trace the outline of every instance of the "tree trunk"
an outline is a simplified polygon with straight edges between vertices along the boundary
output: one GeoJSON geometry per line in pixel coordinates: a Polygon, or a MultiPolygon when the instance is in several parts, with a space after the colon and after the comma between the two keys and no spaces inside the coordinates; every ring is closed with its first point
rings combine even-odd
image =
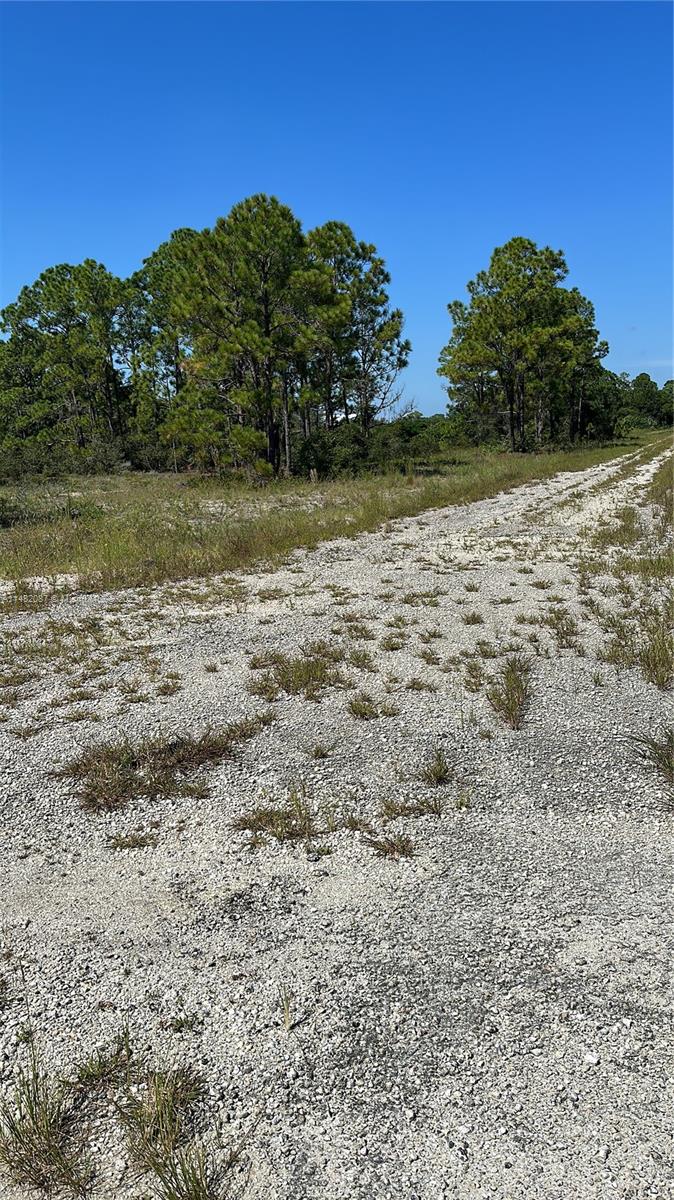
{"type": "Polygon", "coordinates": [[[284,441],[285,463],[285,475],[290,477],[291,471],[290,437],[289,430],[289,411],[287,385],[284,382],[283,403],[283,427],[284,441]]]}

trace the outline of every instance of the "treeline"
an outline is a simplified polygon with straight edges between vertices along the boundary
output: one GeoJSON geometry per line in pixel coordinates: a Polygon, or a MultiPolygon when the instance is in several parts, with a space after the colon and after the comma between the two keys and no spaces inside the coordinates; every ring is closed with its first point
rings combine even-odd
{"type": "Polygon", "coordinates": [[[576,291],[560,286],[567,272],[562,254],[518,238],[494,252],[490,268],[469,285],[470,302],[448,306],[455,327],[439,363],[449,394],[448,416],[425,419],[414,413],[390,422],[388,415],[400,397],[399,378],[412,350],[403,333],[403,314],[390,304],[387,266],[372,244],[358,241],[348,225],[332,221],[305,234],[291,210],[274,199],[260,194],[238,204],[210,230],[178,230],[128,279],[120,279],[94,260],[49,268],[0,314],[4,339],[0,344],[0,474],[17,476],[24,473],[110,470],[125,462],[138,469],[244,470],[255,477],[316,471],[320,476],[385,466],[459,442],[506,441],[515,450],[609,436],[630,424],[671,421],[671,394],[642,375],[633,384],[601,368],[606,347],[598,338],[591,304],[576,291]]]}

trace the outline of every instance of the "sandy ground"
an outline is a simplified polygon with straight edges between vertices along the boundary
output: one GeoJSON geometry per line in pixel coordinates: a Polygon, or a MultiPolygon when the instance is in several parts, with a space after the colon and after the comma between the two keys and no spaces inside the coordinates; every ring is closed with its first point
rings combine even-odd
{"type": "MultiPolygon", "coordinates": [[[[602,635],[583,601],[576,569],[589,526],[641,497],[654,463],[626,475],[622,461],[393,524],[386,530],[293,555],[284,569],[167,589],[65,598],[45,613],[5,618],[5,633],[28,672],[0,729],[1,854],[4,1000],[0,1054],[5,1093],[26,1056],[27,999],[37,1052],[48,1072],[65,1076],[128,1023],[136,1052],[155,1065],[192,1064],[206,1082],[196,1131],[217,1158],[231,1145],[244,1144],[231,1193],[255,1200],[503,1200],[671,1197],[674,1177],[667,1076],[671,1061],[671,821],[656,777],[634,758],[626,737],[661,727],[667,698],[638,672],[596,661],[602,635]],[[75,783],[53,772],[96,741],[201,732],[270,707],[274,722],[228,760],[199,770],[209,794],[135,801],[122,813],[83,812],[75,783]],[[371,721],[357,720],[347,708],[354,689],[329,687],[318,701],[285,694],[269,705],[249,692],[252,656],[271,651],[295,655],[316,638],[345,650],[342,672],[354,686],[398,711],[371,721]],[[250,842],[231,822],[256,806],[283,803],[294,789],[305,796],[323,831],[308,843],[250,842]],[[508,729],[485,695],[506,654],[517,651],[532,662],[532,698],[522,729],[508,729]],[[336,828],[345,812],[413,843],[412,857],[380,858],[357,829],[336,828]],[[561,650],[550,628],[522,620],[544,616],[557,605],[579,620],[578,644],[561,650]],[[443,813],[382,819],[382,804],[417,802],[442,792],[443,813]],[[452,766],[451,782],[432,790],[419,771],[438,748],[452,766]],[[108,839],[140,829],[157,837],[156,846],[116,851],[108,839]],[[484,674],[476,692],[465,687],[467,654],[484,674]],[[312,756],[320,740],[328,757],[312,756]]],[[[105,1095],[83,1117],[97,1169],[93,1197],[147,1197],[152,1183],[135,1177],[105,1095]]],[[[607,578],[594,575],[590,593],[605,601],[607,578]]],[[[15,1198],[31,1194],[6,1182],[0,1194],[15,1198]]]]}

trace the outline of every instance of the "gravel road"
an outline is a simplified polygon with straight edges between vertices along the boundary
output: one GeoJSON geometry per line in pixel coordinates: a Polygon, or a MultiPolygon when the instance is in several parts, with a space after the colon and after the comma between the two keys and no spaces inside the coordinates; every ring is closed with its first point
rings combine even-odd
{"type": "MultiPolygon", "coordinates": [[[[629,475],[622,460],[466,505],[432,511],[374,533],[296,553],[282,569],[141,592],[68,596],[43,612],[2,618],[26,674],[0,727],[0,788],[3,963],[0,1063],[5,1094],[26,1055],[27,1000],[36,1050],[47,1071],[67,1077],[97,1047],[109,1046],[125,1021],[137,1052],[156,1065],[191,1064],[206,1080],[198,1132],[215,1155],[242,1144],[231,1192],[248,1200],[594,1200],[674,1196],[674,1156],[671,1138],[671,822],[657,778],[633,756],[626,735],[658,729],[666,717],[667,697],[635,669],[618,670],[595,657],[602,637],[579,591],[578,564],[590,526],[640,499],[656,463],[639,464],[629,475]],[[124,811],[96,814],[82,810],[76,783],[53,772],[97,741],[202,732],[270,707],[274,721],[227,760],[198,769],[206,794],[134,800],[124,811]],[[341,671],[355,687],[331,686],[317,699],[283,693],[270,704],[250,693],[253,655],[296,655],[318,638],[345,652],[341,671]],[[292,793],[304,796],[327,830],[306,843],[251,840],[231,823],[257,806],[283,803],[292,793]],[[487,690],[506,654],[518,651],[532,663],[532,698],[521,730],[508,729],[489,705],[487,690]],[[325,818],[338,811],[412,842],[411,857],[379,857],[362,831],[325,818]],[[531,623],[560,605],[579,622],[577,645],[561,650],[550,627],[531,623]],[[382,819],[382,806],[418,802],[441,792],[444,812],[382,819]],[[356,689],[396,709],[393,715],[359,721],[347,707],[356,689]],[[419,770],[439,748],[452,768],[452,780],[433,790],[419,770]],[[157,844],[116,850],[110,840],[141,830],[157,844]],[[465,671],[469,661],[483,680],[469,691],[465,671]]],[[[97,1170],[92,1195],[99,1200],[147,1197],[148,1181],[134,1177],[111,1109],[104,1104],[85,1117],[97,1170]]],[[[0,1194],[14,1200],[32,1194],[3,1182],[0,1194]]],[[[595,574],[590,587],[600,596],[608,578],[595,574]]]]}

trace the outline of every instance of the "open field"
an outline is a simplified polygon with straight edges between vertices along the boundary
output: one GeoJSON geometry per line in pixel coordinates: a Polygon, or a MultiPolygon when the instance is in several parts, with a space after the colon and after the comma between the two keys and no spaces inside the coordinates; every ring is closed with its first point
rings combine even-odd
{"type": "MultiPolygon", "coordinates": [[[[71,584],[74,574],[86,590],[105,590],[180,580],[280,561],[286,553],[299,548],[311,549],[329,538],[350,537],[375,529],[388,519],[411,516],[443,505],[474,502],[511,487],[609,461],[614,456],[632,454],[638,445],[646,458],[667,444],[666,432],[640,432],[636,441],[566,453],[513,455],[480,449],[459,449],[453,457],[417,467],[416,474],[383,476],[310,484],[294,480],[277,482],[263,489],[182,475],[125,474],[105,477],[77,477],[18,488],[0,488],[0,579],[21,580],[39,575],[47,589],[71,584]]],[[[30,607],[32,596],[19,587],[19,606],[30,607]]]]}
{"type": "MultiPolygon", "coordinates": [[[[474,1200],[667,1200],[674,1188],[667,1077],[671,1064],[671,821],[674,804],[668,712],[671,683],[671,454],[662,433],[639,445],[563,458],[472,457],[447,476],[270,489],[258,496],[186,489],[178,479],[89,480],[77,501],[82,513],[12,524],[0,532],[0,575],[52,577],[60,591],[5,587],[0,668],[0,796],[2,879],[0,1194],[14,1200],[61,1193],[101,1200],[474,1200]]],[[[27,508],[62,504],[61,486],[20,498],[27,508]]]]}

